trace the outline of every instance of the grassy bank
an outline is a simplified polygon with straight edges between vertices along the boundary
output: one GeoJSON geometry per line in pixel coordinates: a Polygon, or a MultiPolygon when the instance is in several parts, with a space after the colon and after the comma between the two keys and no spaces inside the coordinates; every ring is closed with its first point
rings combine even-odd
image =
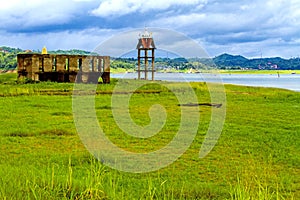
{"type": "MultiPolygon", "coordinates": [[[[72,105],[72,95],[73,84],[62,83],[15,84],[13,75],[0,75],[0,120],[0,199],[221,199],[300,199],[300,156],[300,124],[300,93],[278,89],[258,88],[226,85],[227,105],[227,115],[222,134],[213,150],[203,159],[199,159],[199,151],[210,121],[211,109],[216,109],[206,106],[200,106],[200,114],[201,120],[197,135],[189,149],[176,161],[167,167],[151,173],[137,174],[121,172],[108,168],[93,158],[85,148],[77,134],[73,120],[72,105]]],[[[166,124],[160,133],[148,139],[139,139],[127,135],[120,130],[114,120],[111,109],[111,93],[117,81],[115,79],[111,85],[98,85],[98,91],[107,91],[96,96],[95,108],[100,125],[112,142],[125,149],[135,152],[147,152],[159,149],[171,141],[178,129],[180,114],[176,99],[170,91],[158,84],[149,82],[147,86],[139,89],[137,93],[133,94],[130,103],[131,114],[135,122],[142,125],[149,123],[148,109],[155,103],[159,103],[165,107],[168,116],[166,124]]],[[[192,86],[199,99],[199,103],[209,103],[209,95],[205,83],[193,83],[192,86]]],[[[167,83],[173,85],[179,83],[167,83]]]]}

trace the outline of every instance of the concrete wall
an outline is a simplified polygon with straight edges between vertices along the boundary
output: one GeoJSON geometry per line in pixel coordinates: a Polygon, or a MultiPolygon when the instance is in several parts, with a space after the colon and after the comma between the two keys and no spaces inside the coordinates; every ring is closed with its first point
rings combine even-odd
{"type": "Polygon", "coordinates": [[[30,53],[28,54],[17,54],[18,70],[18,76],[20,80],[26,78],[37,81],[45,81],[68,82],[75,82],[76,76],[78,82],[97,82],[100,75],[104,83],[110,83],[110,56],[96,56],[74,55],[65,55],[43,54],[30,53]]]}

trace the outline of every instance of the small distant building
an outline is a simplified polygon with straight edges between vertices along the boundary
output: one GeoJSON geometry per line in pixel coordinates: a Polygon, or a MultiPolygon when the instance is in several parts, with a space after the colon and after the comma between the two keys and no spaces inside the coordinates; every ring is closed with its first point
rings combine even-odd
{"type": "Polygon", "coordinates": [[[43,48],[42,54],[38,53],[21,53],[17,55],[18,71],[18,79],[22,79],[26,78],[35,81],[43,81],[66,82],[81,82],[85,83],[94,82],[92,83],[98,82],[98,78],[101,77],[104,84],[110,82],[110,56],[100,56],[96,55],[91,56],[87,55],[75,55],[53,54],[48,54],[46,48],[43,48]]]}
{"type": "Polygon", "coordinates": [[[145,32],[144,33],[140,35],[136,49],[138,50],[138,70],[137,68],[138,75],[138,79],[141,79],[141,72],[144,72],[145,74],[144,79],[147,80],[148,78],[148,72],[151,72],[152,76],[152,80],[154,80],[154,74],[155,70],[154,65],[154,61],[155,57],[154,52],[156,48],[154,42],[152,35],[152,33],[149,33],[145,28],[145,32]],[[151,62],[151,67],[152,68],[148,69],[148,63],[151,62]],[[149,56],[148,51],[151,51],[151,53],[149,56]],[[144,52],[143,54],[142,56],[142,52],[144,52]],[[141,63],[144,62],[143,64],[141,63]]]}
{"type": "Polygon", "coordinates": [[[8,53],[10,52],[5,50],[1,48],[0,47],[0,52],[4,53],[8,53]]]}

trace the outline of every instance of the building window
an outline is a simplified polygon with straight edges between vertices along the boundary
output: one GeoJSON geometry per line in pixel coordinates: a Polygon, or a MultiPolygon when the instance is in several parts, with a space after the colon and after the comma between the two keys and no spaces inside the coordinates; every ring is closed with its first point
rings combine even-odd
{"type": "Polygon", "coordinates": [[[65,70],[68,71],[69,71],[69,58],[66,58],[65,63],[65,70]]]}
{"type": "Polygon", "coordinates": [[[81,70],[82,68],[82,58],[79,58],[77,62],[78,65],[77,66],[78,70],[81,70]]]}
{"type": "Polygon", "coordinates": [[[40,72],[44,72],[44,58],[39,58],[39,70],[40,72]]]}
{"type": "Polygon", "coordinates": [[[93,60],[94,59],[90,58],[89,63],[89,72],[93,72],[94,71],[93,64],[93,60]]]}
{"type": "Polygon", "coordinates": [[[56,71],[56,58],[54,56],[53,60],[52,71],[56,71]]]}
{"type": "Polygon", "coordinates": [[[100,61],[98,67],[98,71],[100,72],[104,72],[104,59],[102,58],[98,61],[100,61]]]}

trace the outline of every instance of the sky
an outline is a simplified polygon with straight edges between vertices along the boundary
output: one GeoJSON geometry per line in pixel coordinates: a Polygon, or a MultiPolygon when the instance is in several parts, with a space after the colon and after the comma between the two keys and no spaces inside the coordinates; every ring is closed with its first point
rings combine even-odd
{"type": "MultiPolygon", "coordinates": [[[[134,42],[138,40],[138,31],[146,28],[153,33],[153,37],[155,41],[159,34],[159,30],[169,30],[165,33],[182,34],[202,47],[208,55],[212,57],[225,53],[236,55],[242,55],[249,58],[260,57],[281,57],[285,58],[298,57],[300,53],[300,0],[149,0],[143,1],[135,0],[27,0],[0,0],[0,46],[18,47],[22,49],[41,50],[45,45],[48,50],[69,49],[78,49],[93,51],[107,41],[113,41],[120,35],[130,32],[134,42]]],[[[184,46],[176,46],[175,39],[170,34],[170,37],[164,37],[164,41],[157,39],[156,47],[160,48],[164,42],[172,43],[175,50],[184,46]]],[[[135,44],[127,44],[125,40],[117,45],[133,45],[128,49],[135,49],[135,44]]]]}

